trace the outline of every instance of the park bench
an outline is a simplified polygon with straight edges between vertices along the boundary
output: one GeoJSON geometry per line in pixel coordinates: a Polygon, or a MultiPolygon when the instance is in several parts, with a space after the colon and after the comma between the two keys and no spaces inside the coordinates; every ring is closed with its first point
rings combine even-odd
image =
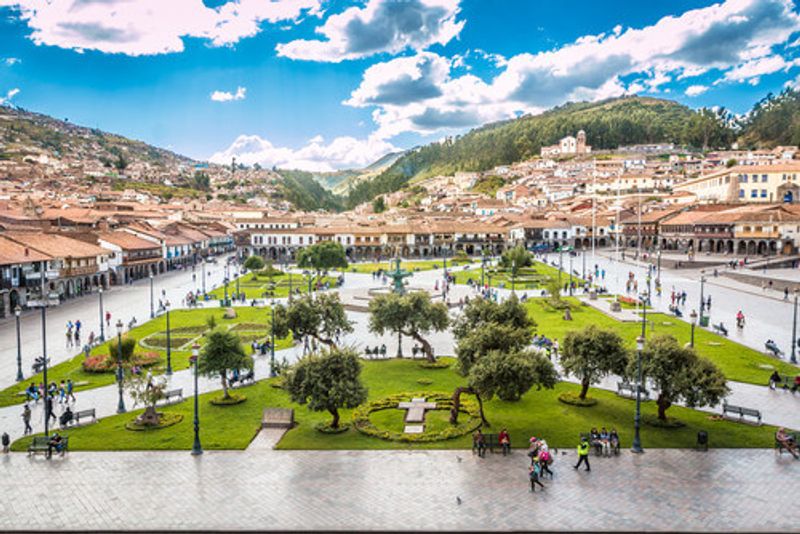
{"type": "MultiPolygon", "coordinates": [[[[636,396],[636,386],[626,381],[618,381],[617,384],[617,394],[622,397],[635,398],[636,396]]],[[[645,387],[641,387],[641,398],[644,400],[650,400],[650,392],[645,387]]]]}
{"type": "MultiPolygon", "coordinates": [[[[483,434],[484,440],[485,448],[493,453],[495,449],[500,449],[502,446],[499,441],[498,434],[483,434]]],[[[478,452],[478,444],[473,439],[473,445],[472,449],[473,453],[478,452]]]]}
{"type": "MultiPolygon", "coordinates": [[[[95,408],[90,409],[75,411],[73,414],[73,420],[74,426],[81,426],[81,419],[87,420],[85,419],[89,418],[91,423],[97,422],[95,408]]],[[[88,424],[87,422],[83,424],[88,424]]]]}
{"type": "Polygon", "coordinates": [[[760,410],[752,409],[744,407],[727,404],[726,402],[723,402],[723,416],[729,413],[738,415],[740,420],[744,420],[745,417],[752,417],[756,419],[760,426],[762,417],[760,410]]]}
{"type": "MultiPolygon", "coordinates": [[[[775,439],[775,450],[782,455],[784,451],[789,452],[782,443],[775,439]]],[[[792,432],[788,434],[796,445],[800,442],[800,432],[792,432]]]]}
{"type": "Polygon", "coordinates": [[[715,333],[720,334],[726,337],[728,336],[728,331],[727,329],[721,321],[719,324],[720,325],[712,324],[712,329],[713,329],[715,333]]]}
{"type": "MultiPolygon", "coordinates": [[[[50,438],[43,436],[33,437],[32,441],[28,448],[28,455],[42,453],[49,457],[50,445],[49,447],[50,438]]],[[[62,437],[62,447],[60,452],[62,456],[68,451],[68,437],[62,437]]]]}
{"type": "Polygon", "coordinates": [[[160,401],[162,406],[177,403],[183,401],[183,392],[182,387],[178,389],[169,390],[164,393],[164,397],[160,401]]]}

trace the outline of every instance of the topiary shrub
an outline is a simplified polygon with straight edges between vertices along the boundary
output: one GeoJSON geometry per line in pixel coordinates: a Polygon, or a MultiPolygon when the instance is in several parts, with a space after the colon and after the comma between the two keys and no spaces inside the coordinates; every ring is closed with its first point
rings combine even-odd
{"type": "Polygon", "coordinates": [[[330,422],[326,421],[327,422],[321,422],[314,425],[314,429],[318,431],[325,434],[338,434],[343,433],[350,429],[351,424],[347,423],[340,423],[338,427],[335,428],[330,425],[330,422]]]}
{"type": "Polygon", "coordinates": [[[443,359],[439,359],[435,362],[430,362],[426,361],[418,363],[418,366],[424,369],[429,369],[433,370],[438,369],[445,369],[451,367],[451,362],[442,360],[443,359]]]}
{"type": "Polygon", "coordinates": [[[236,393],[231,392],[228,398],[222,397],[217,397],[213,398],[210,402],[212,405],[224,407],[225,406],[229,406],[241,404],[247,400],[247,396],[236,393]]]}

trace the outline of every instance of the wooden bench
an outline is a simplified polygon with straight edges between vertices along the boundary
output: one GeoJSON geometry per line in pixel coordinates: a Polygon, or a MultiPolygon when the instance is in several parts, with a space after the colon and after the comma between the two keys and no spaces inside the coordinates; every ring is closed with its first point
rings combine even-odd
{"type": "Polygon", "coordinates": [[[76,426],[81,426],[81,419],[91,418],[90,423],[83,423],[88,424],[97,422],[95,408],[90,409],[77,411],[73,413],[73,424],[76,426]]]}
{"type": "Polygon", "coordinates": [[[159,401],[162,406],[181,402],[184,400],[183,396],[183,392],[182,388],[178,388],[180,389],[175,389],[166,391],[163,398],[159,401]]]}
{"type": "MultiPolygon", "coordinates": [[[[636,387],[635,385],[625,381],[617,382],[617,393],[619,396],[626,397],[634,399],[636,398],[636,387]]],[[[641,387],[641,398],[644,400],[650,400],[650,392],[645,387],[641,387]]]]}
{"type": "Polygon", "coordinates": [[[723,413],[723,417],[728,413],[730,413],[738,415],[740,420],[744,420],[745,417],[752,417],[756,419],[760,426],[762,417],[760,410],[752,409],[728,404],[724,401],[722,409],[723,413]]]}
{"type": "MultiPolygon", "coordinates": [[[[495,449],[499,449],[503,446],[500,444],[498,434],[483,434],[485,448],[489,450],[493,453],[495,449]]],[[[478,452],[478,443],[473,440],[473,448],[472,446],[473,453],[478,452]]]]}
{"type": "MultiPolygon", "coordinates": [[[[42,453],[50,457],[50,438],[42,436],[34,436],[28,448],[28,455],[42,453]]],[[[62,456],[68,451],[68,443],[69,437],[62,437],[62,447],[60,452],[62,456]]]]}

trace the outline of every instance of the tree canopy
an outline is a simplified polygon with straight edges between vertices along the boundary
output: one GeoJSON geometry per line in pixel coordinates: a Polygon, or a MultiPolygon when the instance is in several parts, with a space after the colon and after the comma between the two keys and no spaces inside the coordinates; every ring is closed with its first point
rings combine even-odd
{"type": "Polygon", "coordinates": [[[251,255],[244,261],[243,267],[251,271],[257,271],[263,269],[265,265],[265,263],[262,257],[257,255],[251,255]]]}
{"type": "Polygon", "coordinates": [[[333,349],[304,357],[287,372],[285,381],[286,387],[293,401],[302,404],[307,404],[312,411],[328,411],[333,417],[330,427],[339,428],[339,409],[354,408],[365,401],[367,397],[367,390],[360,380],[361,362],[353,349],[333,349]]]}
{"type": "Polygon", "coordinates": [[[220,328],[212,331],[206,336],[206,341],[201,350],[198,362],[198,372],[210,378],[220,376],[223,392],[223,398],[229,399],[227,372],[234,369],[252,369],[254,363],[252,357],[245,352],[237,335],[224,329],[220,328]]]}
{"type": "Polygon", "coordinates": [[[423,352],[429,361],[434,362],[435,358],[431,345],[424,336],[433,331],[439,332],[446,330],[449,324],[449,318],[447,306],[441,302],[433,303],[428,293],[415,291],[404,295],[393,293],[378,296],[371,301],[369,305],[370,316],[369,325],[371,331],[381,334],[387,331],[399,332],[414,339],[422,345],[423,352]]]}
{"type": "MultiPolygon", "coordinates": [[[[676,402],[681,401],[691,408],[718,404],[729,392],[725,377],[719,369],[710,361],[697,355],[694,349],[681,346],[674,337],[667,335],[657,335],[648,340],[642,353],[642,376],[653,382],[658,393],[657,403],[659,420],[666,420],[666,410],[676,402]]],[[[635,376],[637,363],[635,358],[631,358],[628,369],[629,376],[635,376]]]]}
{"type": "Polygon", "coordinates": [[[291,332],[296,340],[308,336],[332,348],[336,346],[340,337],[354,330],[348,318],[337,293],[323,293],[316,296],[307,295],[294,299],[287,307],[282,304],[275,305],[275,335],[281,338],[285,337],[291,332]]]}
{"type": "Polygon", "coordinates": [[[341,244],[331,241],[322,241],[299,250],[297,258],[298,267],[303,268],[311,268],[315,270],[318,275],[323,271],[334,269],[346,269],[348,265],[347,259],[344,248],[341,244]]]}
{"type": "Polygon", "coordinates": [[[531,265],[533,260],[531,253],[526,250],[521,244],[508,250],[502,254],[500,262],[501,266],[509,271],[511,275],[512,291],[515,289],[515,281],[522,269],[531,265]]]}
{"type": "Polygon", "coordinates": [[[592,324],[582,330],[568,332],[563,341],[560,359],[561,366],[565,374],[576,376],[581,382],[582,387],[579,398],[585,399],[590,385],[598,383],[602,378],[610,374],[623,375],[626,370],[629,355],[620,336],[615,331],[599,329],[592,324]]]}

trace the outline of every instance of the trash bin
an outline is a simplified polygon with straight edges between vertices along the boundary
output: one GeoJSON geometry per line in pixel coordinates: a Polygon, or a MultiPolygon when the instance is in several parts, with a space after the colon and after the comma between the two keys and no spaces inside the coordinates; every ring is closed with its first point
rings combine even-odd
{"type": "Polygon", "coordinates": [[[699,321],[699,325],[702,327],[708,327],[709,325],[709,317],[704,315],[700,317],[699,321]]]}
{"type": "Polygon", "coordinates": [[[701,430],[697,434],[697,449],[699,450],[708,451],[708,435],[707,431],[701,430]]]}

